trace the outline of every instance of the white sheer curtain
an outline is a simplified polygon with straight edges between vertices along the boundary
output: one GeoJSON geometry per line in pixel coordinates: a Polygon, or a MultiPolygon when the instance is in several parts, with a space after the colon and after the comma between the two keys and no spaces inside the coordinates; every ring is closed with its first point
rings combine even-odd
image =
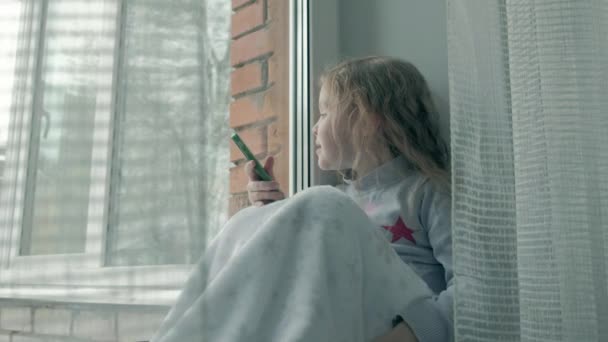
{"type": "Polygon", "coordinates": [[[457,341],[608,341],[608,2],[603,0],[476,0],[466,1],[448,0],[449,65],[454,196],[453,201],[454,257],[457,280],[455,319],[457,341]]]}

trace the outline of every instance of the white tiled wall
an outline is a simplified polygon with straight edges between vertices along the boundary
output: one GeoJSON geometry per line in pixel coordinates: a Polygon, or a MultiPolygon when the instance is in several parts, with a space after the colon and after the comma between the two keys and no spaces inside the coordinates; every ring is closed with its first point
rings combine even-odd
{"type": "Polygon", "coordinates": [[[168,310],[168,307],[154,306],[100,305],[91,304],[31,303],[0,299],[0,342],[53,342],[57,341],[66,342],[109,342],[114,341],[125,342],[148,341],[159,327],[168,310]]]}

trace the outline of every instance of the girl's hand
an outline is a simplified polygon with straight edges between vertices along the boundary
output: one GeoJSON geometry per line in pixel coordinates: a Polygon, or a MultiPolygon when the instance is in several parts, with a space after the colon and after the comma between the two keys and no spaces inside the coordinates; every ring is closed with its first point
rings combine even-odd
{"type": "MultiPolygon", "coordinates": [[[[245,171],[249,179],[247,187],[250,203],[256,206],[261,206],[276,201],[284,199],[285,197],[282,191],[280,190],[279,185],[276,181],[261,181],[259,176],[254,171],[254,161],[248,161],[245,166],[245,171]]],[[[274,180],[275,179],[273,171],[274,159],[271,155],[264,160],[264,168],[274,180]]]]}
{"type": "Polygon", "coordinates": [[[404,321],[395,326],[391,331],[384,335],[378,337],[373,340],[373,342],[419,342],[415,336],[408,325],[404,321]]]}

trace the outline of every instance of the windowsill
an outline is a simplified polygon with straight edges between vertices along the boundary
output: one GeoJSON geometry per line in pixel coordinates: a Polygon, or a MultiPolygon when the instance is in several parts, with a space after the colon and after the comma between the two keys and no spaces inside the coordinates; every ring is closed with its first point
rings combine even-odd
{"type": "Polygon", "coordinates": [[[2,269],[0,275],[0,299],[8,299],[31,300],[66,303],[80,303],[170,306],[174,303],[191,273],[193,265],[173,265],[130,267],[92,268],[70,268],[53,270],[52,264],[42,268],[12,267],[2,269]]]}
{"type": "Polygon", "coordinates": [[[114,306],[136,306],[171,307],[182,289],[128,288],[93,288],[77,287],[47,286],[28,286],[20,285],[17,287],[11,287],[0,285],[0,301],[27,303],[39,302],[50,303],[73,304],[90,304],[114,306]]]}

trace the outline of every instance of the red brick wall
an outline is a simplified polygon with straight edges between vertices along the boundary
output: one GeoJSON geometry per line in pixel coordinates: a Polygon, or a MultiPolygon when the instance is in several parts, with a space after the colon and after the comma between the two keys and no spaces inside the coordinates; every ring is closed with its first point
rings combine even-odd
{"type": "MultiPolygon", "coordinates": [[[[235,129],[257,157],[261,160],[270,155],[275,157],[275,176],[283,191],[287,194],[289,175],[289,51],[289,2],[284,0],[233,0],[231,56],[231,63],[233,67],[231,78],[231,88],[232,102],[230,108],[230,126],[235,129]]],[[[246,192],[247,178],[243,169],[245,161],[235,145],[231,143],[231,160],[236,166],[230,169],[230,202],[229,209],[230,215],[249,205],[246,192]]]]}

